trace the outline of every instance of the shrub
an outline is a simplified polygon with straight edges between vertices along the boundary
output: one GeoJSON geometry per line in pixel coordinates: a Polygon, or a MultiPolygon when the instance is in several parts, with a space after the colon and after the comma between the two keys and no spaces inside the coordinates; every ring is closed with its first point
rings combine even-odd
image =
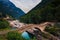
{"type": "Polygon", "coordinates": [[[9,22],[6,20],[1,19],[0,22],[0,29],[8,28],[9,26],[9,22]]]}
{"type": "Polygon", "coordinates": [[[8,40],[24,40],[24,38],[20,35],[22,34],[18,34],[20,33],[13,31],[15,32],[11,31],[13,32],[8,32],[7,37],[8,40]]]}

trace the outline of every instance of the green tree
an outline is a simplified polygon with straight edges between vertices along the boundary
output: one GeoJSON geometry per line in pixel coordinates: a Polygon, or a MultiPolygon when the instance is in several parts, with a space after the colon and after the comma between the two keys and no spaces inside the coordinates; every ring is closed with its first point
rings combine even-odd
{"type": "Polygon", "coordinates": [[[22,34],[17,33],[19,32],[13,31],[12,32],[8,32],[7,37],[8,40],[24,40],[24,38],[20,35],[22,34]]]}
{"type": "Polygon", "coordinates": [[[59,21],[60,20],[60,0],[50,0],[49,2],[48,0],[45,0],[48,1],[48,2],[45,2],[45,4],[42,3],[43,5],[41,5],[41,3],[32,10],[30,12],[28,12],[28,14],[25,15],[26,15],[20,18],[20,21],[25,23],[34,23],[34,24],[37,24],[42,22],[46,22],[46,21],[59,21]],[[45,5],[46,4],[46,5],[45,5]]]}
{"type": "Polygon", "coordinates": [[[9,22],[7,20],[1,19],[0,20],[0,29],[3,29],[11,27],[9,26],[9,22]]]}

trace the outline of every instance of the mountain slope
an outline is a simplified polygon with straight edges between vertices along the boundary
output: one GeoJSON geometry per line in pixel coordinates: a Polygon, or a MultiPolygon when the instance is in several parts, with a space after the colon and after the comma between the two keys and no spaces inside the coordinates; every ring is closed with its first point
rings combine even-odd
{"type": "Polygon", "coordinates": [[[7,14],[12,16],[13,17],[17,19],[21,16],[25,14],[22,10],[16,7],[13,3],[8,0],[1,0],[0,3],[0,12],[4,13],[2,14],[7,14]]]}
{"type": "Polygon", "coordinates": [[[50,0],[44,0],[46,1],[43,0],[42,3],[41,3],[38,5],[27,14],[19,19],[21,20],[19,21],[26,23],[35,23],[36,24],[37,23],[49,21],[59,21],[60,19],[60,15],[59,17],[60,14],[60,10],[59,12],[60,8],[60,1],[58,0],[52,0],[48,1],[50,0]]]}

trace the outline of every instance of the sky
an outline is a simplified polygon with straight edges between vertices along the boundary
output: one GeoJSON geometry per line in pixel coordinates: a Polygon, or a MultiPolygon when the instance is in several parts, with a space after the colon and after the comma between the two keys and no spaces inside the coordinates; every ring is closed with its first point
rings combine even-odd
{"type": "Polygon", "coordinates": [[[26,13],[27,13],[33,8],[41,2],[43,0],[10,0],[15,6],[19,8],[26,13]]]}

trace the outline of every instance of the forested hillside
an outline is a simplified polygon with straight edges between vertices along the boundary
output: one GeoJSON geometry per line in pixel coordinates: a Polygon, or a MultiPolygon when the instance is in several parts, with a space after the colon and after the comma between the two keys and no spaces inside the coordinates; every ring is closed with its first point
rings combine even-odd
{"type": "Polygon", "coordinates": [[[33,9],[27,14],[19,19],[21,20],[19,21],[26,23],[33,23],[37,24],[42,22],[51,21],[55,21],[55,22],[60,20],[60,0],[48,0],[44,1],[44,0],[42,2],[33,9]]]}

